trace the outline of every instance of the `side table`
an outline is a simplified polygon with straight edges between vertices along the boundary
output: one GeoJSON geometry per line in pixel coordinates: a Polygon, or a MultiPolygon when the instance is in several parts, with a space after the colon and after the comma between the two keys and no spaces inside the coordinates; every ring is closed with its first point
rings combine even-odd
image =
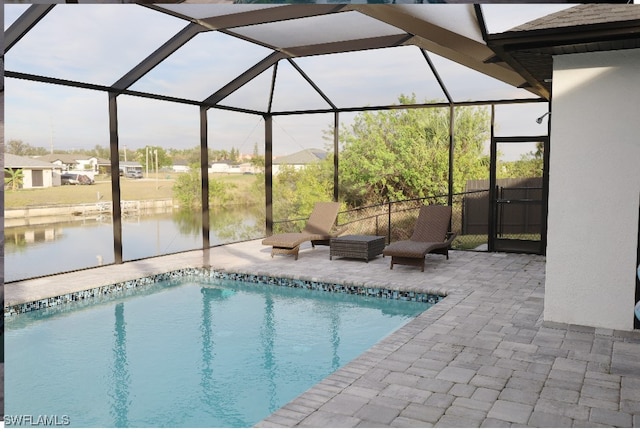
{"type": "Polygon", "coordinates": [[[385,241],[386,237],[382,236],[352,235],[344,236],[330,239],[330,260],[335,256],[363,259],[367,262],[371,259],[382,253],[385,246],[385,241]]]}

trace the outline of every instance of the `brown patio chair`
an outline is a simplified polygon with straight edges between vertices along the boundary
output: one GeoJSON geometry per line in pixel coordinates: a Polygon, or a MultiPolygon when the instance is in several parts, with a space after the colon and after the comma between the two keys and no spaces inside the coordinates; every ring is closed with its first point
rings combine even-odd
{"type": "Polygon", "coordinates": [[[275,254],[281,254],[294,255],[297,261],[300,244],[310,240],[313,248],[317,245],[328,245],[331,238],[340,234],[343,230],[334,230],[334,226],[336,221],[340,205],[338,202],[317,202],[304,228],[301,233],[286,233],[276,234],[262,240],[262,244],[272,246],[271,257],[275,254]]]}
{"type": "Polygon", "coordinates": [[[451,206],[431,205],[421,207],[415,224],[413,233],[409,240],[404,240],[393,242],[383,249],[383,256],[391,256],[391,260],[390,269],[393,269],[394,264],[399,264],[420,266],[423,273],[426,253],[445,255],[449,259],[448,252],[449,248],[457,233],[448,232],[452,211],[451,206]]]}

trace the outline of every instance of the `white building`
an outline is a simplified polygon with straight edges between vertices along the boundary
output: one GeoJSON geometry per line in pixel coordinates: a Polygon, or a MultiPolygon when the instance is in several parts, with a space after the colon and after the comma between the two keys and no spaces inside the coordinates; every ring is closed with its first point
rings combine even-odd
{"type": "Polygon", "coordinates": [[[504,35],[499,42],[506,51],[508,46],[523,48],[507,50],[513,63],[527,64],[527,56],[535,56],[535,62],[527,70],[539,78],[538,82],[552,86],[550,133],[550,154],[546,275],[543,320],[602,328],[632,330],[634,325],[634,306],[640,295],[640,284],[636,277],[640,251],[640,69],[639,7],[615,7],[589,4],[576,7],[532,22],[517,31],[504,35]]]}
{"type": "Polygon", "coordinates": [[[62,171],[61,166],[33,158],[4,153],[5,182],[6,185],[11,178],[9,173],[5,170],[21,170],[22,176],[20,188],[26,189],[59,186],[62,182],[60,176],[62,171]]]}

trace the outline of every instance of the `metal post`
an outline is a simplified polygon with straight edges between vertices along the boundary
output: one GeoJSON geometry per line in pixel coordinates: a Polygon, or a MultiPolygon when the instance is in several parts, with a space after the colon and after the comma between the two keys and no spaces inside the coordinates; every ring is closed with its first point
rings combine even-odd
{"type": "Polygon", "coordinates": [[[265,125],[265,213],[266,235],[268,236],[272,235],[273,231],[272,184],[272,148],[273,144],[272,135],[272,115],[264,115],[265,125]]]}
{"type": "Polygon", "coordinates": [[[390,200],[388,203],[388,244],[391,243],[391,216],[392,204],[390,200]]]}
{"type": "MultiPolygon", "coordinates": [[[[453,199],[453,193],[454,171],[454,141],[455,131],[454,127],[455,117],[455,109],[453,104],[451,104],[449,110],[449,161],[448,184],[448,205],[452,207],[453,199]]],[[[451,229],[451,226],[448,228],[451,229]]]]}
{"type": "Polygon", "coordinates": [[[334,179],[333,200],[338,202],[339,198],[339,112],[336,111],[334,114],[334,179]]]}
{"type": "Polygon", "coordinates": [[[114,260],[116,264],[121,264],[123,260],[122,230],[120,180],[119,171],[119,146],[118,129],[117,106],[117,93],[111,91],[108,95],[109,101],[109,123],[110,145],[111,178],[112,200],[113,243],[114,245],[114,260]]]}
{"type": "Polygon", "coordinates": [[[208,128],[207,107],[200,107],[200,153],[201,191],[202,213],[202,241],[203,249],[210,249],[210,223],[209,200],[208,155],[208,128]]]}
{"type": "MultiPolygon", "coordinates": [[[[636,284],[635,297],[635,303],[636,307],[640,302],[640,198],[639,201],[639,209],[638,228],[637,259],[636,276],[637,276],[635,280],[636,284]]],[[[633,329],[640,329],[640,316],[636,315],[635,310],[635,305],[634,308],[634,324],[633,329]]]]}
{"type": "Polygon", "coordinates": [[[491,104],[491,114],[490,137],[491,141],[490,152],[490,175],[489,198],[488,230],[488,251],[494,251],[495,247],[494,237],[495,239],[495,213],[496,187],[497,144],[494,135],[495,109],[495,105],[491,104]]]}
{"type": "Polygon", "coordinates": [[[155,156],[155,160],[156,182],[156,190],[160,189],[159,188],[158,181],[158,150],[156,147],[153,152],[155,156]]]}

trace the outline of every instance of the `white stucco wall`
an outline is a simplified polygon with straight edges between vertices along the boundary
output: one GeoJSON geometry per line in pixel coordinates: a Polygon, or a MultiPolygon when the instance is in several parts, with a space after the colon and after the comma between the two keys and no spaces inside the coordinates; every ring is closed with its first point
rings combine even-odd
{"type": "Polygon", "coordinates": [[[53,170],[49,168],[27,168],[23,170],[23,176],[22,189],[28,189],[45,187],[49,187],[53,186],[53,170]],[[33,186],[33,170],[42,171],[43,182],[42,186],[33,186]]]}
{"type": "Polygon", "coordinates": [[[640,49],[556,56],[554,62],[550,165],[548,233],[544,320],[617,329],[632,329],[636,270],[640,185],[640,49]]]}

